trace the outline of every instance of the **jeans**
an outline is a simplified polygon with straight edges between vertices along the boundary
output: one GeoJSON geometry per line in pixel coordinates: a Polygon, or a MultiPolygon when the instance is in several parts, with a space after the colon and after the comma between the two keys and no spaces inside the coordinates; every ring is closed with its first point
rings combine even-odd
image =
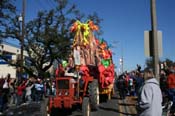
{"type": "Polygon", "coordinates": [[[173,107],[175,107],[175,88],[170,88],[168,91],[168,95],[170,100],[173,101],[173,107]]]}
{"type": "Polygon", "coordinates": [[[21,105],[22,101],[22,95],[20,96],[21,95],[17,95],[17,105],[21,105]]]}
{"type": "Polygon", "coordinates": [[[41,100],[42,98],[42,91],[38,91],[38,89],[35,94],[35,101],[37,102],[41,100]]]}
{"type": "Polygon", "coordinates": [[[31,102],[32,100],[31,95],[26,95],[26,100],[27,102],[31,102]]]}
{"type": "Polygon", "coordinates": [[[10,102],[11,106],[13,104],[17,104],[17,96],[14,92],[12,95],[11,93],[10,102]]]}
{"type": "Polygon", "coordinates": [[[50,94],[50,89],[48,87],[46,90],[46,96],[49,96],[50,94]]]}

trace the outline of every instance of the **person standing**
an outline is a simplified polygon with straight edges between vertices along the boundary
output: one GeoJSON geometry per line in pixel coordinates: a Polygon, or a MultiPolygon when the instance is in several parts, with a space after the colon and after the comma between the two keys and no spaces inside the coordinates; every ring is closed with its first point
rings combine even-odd
{"type": "Polygon", "coordinates": [[[175,107],[174,101],[175,102],[174,100],[175,96],[175,71],[172,67],[169,72],[170,72],[167,78],[167,82],[168,92],[169,99],[173,101],[173,107],[175,107]]]}
{"type": "Polygon", "coordinates": [[[117,87],[119,91],[119,94],[121,99],[125,99],[126,93],[126,84],[124,78],[124,76],[122,75],[120,75],[118,80],[117,83],[117,87]]]}
{"type": "Polygon", "coordinates": [[[144,76],[145,82],[141,88],[140,93],[139,91],[138,102],[137,108],[138,114],[138,116],[162,116],[162,95],[159,85],[158,81],[154,77],[153,72],[150,68],[146,68],[144,71],[144,76]]]}
{"type": "Polygon", "coordinates": [[[25,91],[26,85],[29,83],[24,81],[22,83],[21,81],[17,87],[17,106],[22,104],[23,100],[22,99],[23,95],[22,97],[23,93],[24,89],[25,91]]]}
{"type": "Polygon", "coordinates": [[[136,94],[137,96],[140,89],[144,82],[143,73],[139,72],[136,73],[135,84],[135,88],[136,94]]]}
{"type": "Polygon", "coordinates": [[[34,84],[30,82],[31,83],[27,84],[26,89],[25,87],[26,92],[25,96],[25,100],[30,103],[32,100],[31,96],[32,92],[31,88],[32,89],[34,85],[34,84]]]}

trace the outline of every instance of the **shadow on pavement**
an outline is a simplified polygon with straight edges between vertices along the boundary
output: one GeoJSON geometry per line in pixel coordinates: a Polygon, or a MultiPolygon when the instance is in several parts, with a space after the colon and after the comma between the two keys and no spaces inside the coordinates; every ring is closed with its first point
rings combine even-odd
{"type": "Polygon", "coordinates": [[[126,106],[136,106],[136,104],[129,104],[123,103],[119,103],[119,105],[126,106]]]}
{"type": "Polygon", "coordinates": [[[119,113],[126,115],[135,116],[137,116],[137,114],[133,114],[119,111],[118,109],[108,108],[104,108],[106,107],[99,106],[99,108],[107,111],[111,111],[119,113]]]}
{"type": "Polygon", "coordinates": [[[121,98],[117,96],[112,96],[112,99],[121,100],[121,98]]]}
{"type": "Polygon", "coordinates": [[[81,111],[80,106],[75,106],[71,109],[65,109],[53,108],[52,111],[51,116],[58,116],[58,114],[61,116],[82,116],[82,112],[81,111]],[[76,114],[75,112],[76,110],[76,114]]]}
{"type": "Polygon", "coordinates": [[[36,103],[32,103],[30,104],[24,104],[19,106],[15,106],[11,107],[4,112],[4,116],[25,116],[23,115],[28,116],[37,116],[34,114],[40,111],[40,104],[36,103]]]}

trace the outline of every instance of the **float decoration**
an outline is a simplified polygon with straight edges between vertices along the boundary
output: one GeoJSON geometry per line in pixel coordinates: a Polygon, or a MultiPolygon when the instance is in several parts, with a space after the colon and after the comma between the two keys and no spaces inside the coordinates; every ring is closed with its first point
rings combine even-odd
{"type": "Polygon", "coordinates": [[[85,23],[81,23],[81,22],[77,20],[71,27],[70,30],[71,32],[75,32],[75,38],[74,36],[73,46],[80,45],[87,46],[90,42],[90,36],[92,32],[93,31],[97,31],[99,30],[98,26],[93,23],[93,21],[88,21],[85,23]]]}

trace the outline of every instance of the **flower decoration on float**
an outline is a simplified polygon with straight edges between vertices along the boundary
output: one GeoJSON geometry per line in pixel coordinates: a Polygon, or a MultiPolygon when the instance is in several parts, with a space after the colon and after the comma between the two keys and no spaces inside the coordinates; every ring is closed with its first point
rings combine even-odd
{"type": "Polygon", "coordinates": [[[91,33],[94,31],[98,31],[99,29],[97,25],[95,25],[93,21],[88,21],[85,23],[83,23],[78,20],[71,26],[70,30],[71,32],[75,32],[75,38],[74,36],[73,46],[80,45],[86,46],[89,45],[90,41],[89,36],[90,38],[91,33]]]}

